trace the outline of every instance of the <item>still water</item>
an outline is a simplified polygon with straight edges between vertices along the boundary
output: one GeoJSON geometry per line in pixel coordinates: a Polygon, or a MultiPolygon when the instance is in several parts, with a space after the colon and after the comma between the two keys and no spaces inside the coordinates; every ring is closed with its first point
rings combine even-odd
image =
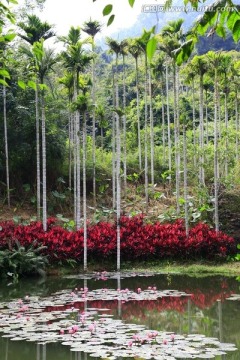
{"type": "MultiPolygon", "coordinates": [[[[184,297],[173,296],[160,298],[156,300],[126,301],[106,300],[108,301],[95,300],[86,302],[88,308],[101,307],[108,308],[110,313],[116,318],[132,324],[140,324],[152,330],[173,332],[180,335],[195,334],[200,334],[216,338],[225,343],[234,343],[238,349],[237,351],[215,357],[216,360],[240,360],[240,301],[226,300],[233,294],[240,294],[240,283],[234,278],[228,278],[221,276],[202,277],[198,278],[189,276],[158,274],[151,276],[132,274],[131,277],[109,279],[102,275],[97,278],[86,277],[88,278],[72,277],[68,278],[50,277],[46,279],[24,279],[15,284],[0,282],[0,302],[23,298],[27,295],[32,296],[48,296],[55,292],[67,289],[71,291],[77,288],[82,288],[87,286],[89,290],[102,289],[128,289],[134,291],[147,289],[152,286],[160,290],[168,289],[182,291],[192,296],[184,297]]],[[[25,341],[12,341],[6,338],[2,338],[0,329],[0,360],[67,360],[92,359],[85,353],[75,353],[70,351],[68,347],[58,343],[43,345],[38,345],[34,343],[25,341]]]]}

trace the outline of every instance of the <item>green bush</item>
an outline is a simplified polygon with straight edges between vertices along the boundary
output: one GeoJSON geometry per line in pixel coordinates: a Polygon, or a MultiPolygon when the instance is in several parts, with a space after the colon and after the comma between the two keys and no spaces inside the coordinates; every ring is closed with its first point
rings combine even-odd
{"type": "Polygon", "coordinates": [[[15,239],[14,247],[5,249],[0,251],[0,273],[4,276],[11,276],[16,282],[19,276],[28,275],[39,275],[43,276],[45,273],[45,269],[48,264],[48,259],[46,255],[39,254],[39,253],[47,247],[45,246],[37,246],[35,240],[27,249],[16,240],[15,239]]]}

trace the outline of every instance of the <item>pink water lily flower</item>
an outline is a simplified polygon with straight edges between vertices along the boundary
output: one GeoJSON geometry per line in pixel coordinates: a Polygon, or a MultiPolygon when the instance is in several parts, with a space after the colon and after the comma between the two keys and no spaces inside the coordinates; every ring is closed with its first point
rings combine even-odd
{"type": "Polygon", "coordinates": [[[93,333],[95,330],[95,325],[94,324],[90,324],[88,328],[91,333],[93,333]]]}
{"type": "Polygon", "coordinates": [[[77,332],[79,329],[78,325],[73,325],[72,328],[74,332],[77,332]]]}
{"type": "Polygon", "coordinates": [[[19,310],[20,312],[24,312],[28,310],[29,309],[28,305],[23,305],[19,310]]]}

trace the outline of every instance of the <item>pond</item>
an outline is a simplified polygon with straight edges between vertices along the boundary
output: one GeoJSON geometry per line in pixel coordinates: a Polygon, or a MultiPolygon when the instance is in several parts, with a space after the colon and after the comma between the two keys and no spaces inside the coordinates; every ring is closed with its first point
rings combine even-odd
{"type": "Polygon", "coordinates": [[[97,358],[108,358],[113,359],[126,358],[161,359],[165,360],[182,359],[213,359],[240,360],[240,301],[235,294],[240,294],[240,283],[234,278],[228,278],[221,276],[201,277],[197,278],[188,276],[163,274],[122,274],[104,272],[77,276],[53,277],[42,279],[24,279],[15,284],[1,282],[0,303],[0,360],[44,360],[67,359],[72,360],[97,358]]]}

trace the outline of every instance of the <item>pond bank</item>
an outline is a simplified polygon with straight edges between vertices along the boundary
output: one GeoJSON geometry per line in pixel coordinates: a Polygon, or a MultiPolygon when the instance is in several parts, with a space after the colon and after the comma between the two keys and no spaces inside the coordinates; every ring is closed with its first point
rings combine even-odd
{"type": "MultiPolygon", "coordinates": [[[[240,276],[240,262],[226,262],[222,263],[202,262],[173,262],[167,261],[169,262],[145,263],[141,262],[137,263],[137,262],[132,263],[128,262],[122,263],[121,270],[125,272],[143,272],[171,274],[181,274],[192,275],[197,277],[213,275],[236,276],[240,276]]],[[[79,267],[73,268],[63,266],[61,267],[51,268],[47,270],[47,275],[58,275],[74,273],[83,273],[83,268],[79,267]]],[[[87,272],[97,271],[101,272],[106,271],[112,271],[116,270],[114,264],[106,263],[96,264],[90,263],[88,266],[87,272]]]]}

